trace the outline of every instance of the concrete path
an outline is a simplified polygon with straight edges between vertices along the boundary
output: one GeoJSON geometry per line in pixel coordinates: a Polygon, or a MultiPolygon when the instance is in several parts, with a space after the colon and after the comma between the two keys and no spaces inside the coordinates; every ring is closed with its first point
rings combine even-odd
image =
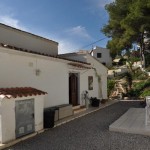
{"type": "Polygon", "coordinates": [[[109,125],[111,124],[127,111],[128,109],[133,107],[137,108],[141,106],[140,105],[139,102],[120,102],[94,112],[85,116],[74,119],[74,120],[56,127],[48,130],[30,139],[21,142],[11,147],[7,148],[7,150],[150,150],[150,138],[149,136],[145,136],[132,134],[128,134],[116,132],[110,132],[109,129],[109,125]]]}
{"type": "Polygon", "coordinates": [[[130,108],[128,111],[112,124],[109,126],[109,130],[112,131],[123,132],[128,133],[139,134],[146,135],[150,136],[150,125],[145,126],[145,108],[130,108]]]}

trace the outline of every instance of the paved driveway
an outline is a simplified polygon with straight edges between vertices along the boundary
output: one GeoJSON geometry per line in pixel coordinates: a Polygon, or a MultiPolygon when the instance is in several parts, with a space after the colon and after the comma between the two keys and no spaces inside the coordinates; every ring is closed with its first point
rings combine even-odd
{"type": "Polygon", "coordinates": [[[130,108],[133,107],[140,107],[140,106],[139,102],[119,102],[100,110],[86,116],[79,118],[55,128],[49,130],[43,133],[25,141],[19,143],[7,149],[12,150],[150,150],[150,137],[146,136],[137,135],[121,133],[111,132],[109,130],[109,125],[116,120],[125,112],[130,108]]]}

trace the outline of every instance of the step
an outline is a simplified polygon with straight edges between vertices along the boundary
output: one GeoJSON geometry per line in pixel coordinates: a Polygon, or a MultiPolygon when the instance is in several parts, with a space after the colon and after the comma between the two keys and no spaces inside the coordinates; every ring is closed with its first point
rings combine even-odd
{"type": "Polygon", "coordinates": [[[72,110],[80,109],[81,105],[79,105],[71,107],[74,109],[72,110]]]}
{"type": "Polygon", "coordinates": [[[74,110],[74,114],[76,114],[82,112],[86,110],[86,108],[82,108],[74,110]]]}
{"type": "Polygon", "coordinates": [[[84,106],[78,105],[73,107],[74,114],[79,113],[86,110],[86,107],[84,106]]]}

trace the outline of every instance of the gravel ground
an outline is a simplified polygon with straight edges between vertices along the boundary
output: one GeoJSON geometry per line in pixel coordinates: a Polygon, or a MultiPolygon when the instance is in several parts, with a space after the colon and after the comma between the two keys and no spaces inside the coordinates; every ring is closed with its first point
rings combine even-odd
{"type": "Polygon", "coordinates": [[[130,108],[133,107],[140,107],[140,106],[139,102],[119,102],[100,110],[93,113],[80,118],[74,120],[70,122],[49,130],[32,138],[25,141],[19,143],[9,148],[6,149],[9,150],[150,150],[150,137],[146,136],[130,134],[111,132],[109,130],[109,125],[115,121],[130,108]]]}

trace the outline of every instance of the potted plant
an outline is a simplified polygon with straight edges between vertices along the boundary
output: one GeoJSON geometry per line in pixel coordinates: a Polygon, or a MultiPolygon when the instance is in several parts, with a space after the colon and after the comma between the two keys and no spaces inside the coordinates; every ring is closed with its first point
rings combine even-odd
{"type": "Polygon", "coordinates": [[[94,98],[92,97],[90,98],[91,106],[95,107],[99,107],[100,101],[100,100],[95,97],[94,98]]]}
{"type": "Polygon", "coordinates": [[[105,104],[107,100],[108,99],[102,99],[101,102],[101,104],[105,104]]]}

